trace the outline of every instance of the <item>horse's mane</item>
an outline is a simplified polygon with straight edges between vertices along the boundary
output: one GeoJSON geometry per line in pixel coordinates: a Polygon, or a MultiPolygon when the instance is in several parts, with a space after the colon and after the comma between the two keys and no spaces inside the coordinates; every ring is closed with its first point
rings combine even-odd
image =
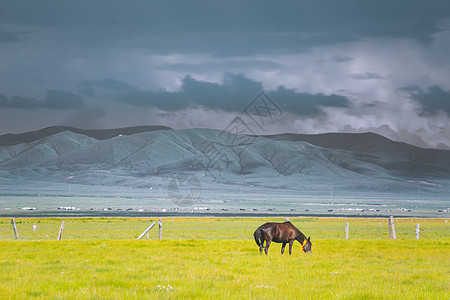
{"type": "MultiPolygon", "coordinates": [[[[295,230],[296,231],[299,238],[307,239],[307,237],[295,226],[289,221],[285,221],[284,224],[288,224],[292,226],[295,230]]],[[[300,243],[300,240],[299,241],[300,243]]]]}

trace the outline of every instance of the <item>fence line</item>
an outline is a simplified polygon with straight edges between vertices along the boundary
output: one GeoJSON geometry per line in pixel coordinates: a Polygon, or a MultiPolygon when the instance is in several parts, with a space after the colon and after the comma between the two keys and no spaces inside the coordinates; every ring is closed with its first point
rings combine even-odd
{"type": "Polygon", "coordinates": [[[147,234],[150,229],[155,225],[155,222],[153,222],[138,238],[136,239],[140,239],[147,234]]]}
{"type": "Polygon", "coordinates": [[[18,233],[15,220],[16,219],[12,218],[11,221],[13,228],[15,239],[19,239],[18,234],[18,233]]]}
{"type": "MultiPolygon", "coordinates": [[[[61,241],[63,229],[64,227],[65,221],[62,221],[58,236],[57,240],[59,241],[60,239],[61,241]]],[[[36,228],[37,230],[37,226],[35,225],[33,227],[34,231],[35,231],[36,228]]]]}
{"type": "MultiPolygon", "coordinates": [[[[209,216],[192,218],[186,217],[169,217],[156,220],[149,218],[72,218],[57,219],[47,218],[26,218],[12,219],[0,218],[0,240],[104,240],[141,239],[147,234],[147,239],[253,239],[253,233],[256,228],[263,223],[269,221],[284,222],[286,218],[278,217],[267,218],[253,217],[242,218],[222,217],[217,218],[209,216]],[[159,230],[150,230],[158,222],[159,230]]],[[[291,217],[290,221],[305,234],[315,239],[387,239],[395,237],[399,239],[435,239],[450,238],[450,228],[445,219],[416,219],[404,218],[390,219],[382,218],[376,219],[370,218],[323,218],[291,217]],[[391,228],[395,225],[395,229],[391,228]]]]}
{"type": "Polygon", "coordinates": [[[389,219],[389,235],[390,239],[396,239],[395,225],[393,216],[392,215],[389,219]]]}

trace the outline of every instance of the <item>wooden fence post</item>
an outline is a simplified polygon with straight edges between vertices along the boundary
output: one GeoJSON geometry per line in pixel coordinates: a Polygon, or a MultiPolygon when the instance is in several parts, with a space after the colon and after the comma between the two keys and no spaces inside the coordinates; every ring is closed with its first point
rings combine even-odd
{"type": "Polygon", "coordinates": [[[11,220],[13,228],[15,239],[19,239],[18,233],[16,225],[15,220],[13,217],[11,220]]]}
{"type": "Polygon", "coordinates": [[[346,222],[345,229],[345,239],[348,239],[349,233],[349,224],[350,223],[346,222]]]}
{"type": "Polygon", "coordinates": [[[159,240],[163,239],[162,238],[162,218],[160,218],[158,222],[159,224],[159,240]]]}
{"type": "Polygon", "coordinates": [[[415,229],[416,240],[417,239],[419,239],[420,235],[420,227],[419,223],[417,223],[415,229]]]}
{"type": "Polygon", "coordinates": [[[64,228],[65,221],[62,221],[61,225],[57,239],[57,241],[60,241],[62,237],[63,228],[64,228]]]}
{"type": "Polygon", "coordinates": [[[396,239],[396,235],[395,230],[394,219],[392,215],[389,219],[389,231],[390,239],[396,239]]]}

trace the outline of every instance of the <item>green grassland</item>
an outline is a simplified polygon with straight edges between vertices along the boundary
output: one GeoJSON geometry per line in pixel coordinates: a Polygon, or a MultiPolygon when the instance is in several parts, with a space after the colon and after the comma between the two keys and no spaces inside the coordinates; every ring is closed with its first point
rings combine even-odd
{"type": "MultiPolygon", "coordinates": [[[[158,222],[159,218],[23,218],[16,218],[15,220],[20,240],[56,240],[62,221],[65,222],[62,240],[77,240],[82,239],[86,240],[135,239],[153,222],[158,222]],[[31,229],[36,225],[36,230],[31,229]]],[[[258,226],[267,221],[282,222],[286,219],[282,217],[258,218],[207,217],[194,217],[168,217],[162,218],[163,227],[162,234],[164,239],[252,239],[253,232],[258,226]]],[[[303,232],[314,239],[345,239],[345,224],[349,222],[349,239],[389,239],[388,218],[318,218],[296,217],[289,220],[303,232]]],[[[415,239],[415,227],[418,222],[421,228],[420,239],[439,239],[446,236],[450,237],[450,224],[439,218],[432,219],[414,218],[395,218],[396,234],[398,239],[415,239]]],[[[15,240],[10,218],[0,218],[0,240],[15,240]]],[[[158,223],[149,235],[150,240],[159,238],[158,223]]]]}
{"type": "MultiPolygon", "coordinates": [[[[280,244],[272,244],[268,255],[260,254],[251,234],[262,219],[196,219],[176,218],[163,220],[163,240],[157,240],[157,228],[151,231],[150,239],[135,240],[137,236],[148,226],[151,219],[65,219],[65,224],[72,224],[84,238],[58,241],[52,240],[0,240],[0,299],[212,299],[301,299],[448,299],[450,292],[450,239],[448,235],[438,237],[415,240],[414,235],[404,237],[402,226],[409,229],[417,220],[404,220],[398,223],[399,236],[397,240],[390,240],[387,233],[380,237],[369,237],[365,233],[367,223],[377,229],[380,221],[350,220],[353,236],[348,240],[342,238],[342,223],[349,220],[334,219],[296,219],[291,221],[312,238],[313,252],[309,254],[301,253],[299,244],[295,242],[292,256],[280,254],[280,244]],[[131,238],[118,240],[104,237],[88,239],[85,235],[108,225],[118,229],[132,222],[136,222],[131,238]],[[335,237],[325,237],[328,228],[332,232],[336,231],[340,235],[335,237]],[[89,224],[90,231],[84,231],[82,224],[89,224]],[[185,236],[175,235],[175,227],[185,236]],[[192,240],[187,237],[189,231],[194,232],[192,240]],[[213,230],[206,234],[200,230],[213,230]],[[251,236],[238,233],[242,231],[251,236]]],[[[448,233],[448,225],[441,220],[427,220],[428,225],[444,226],[444,234],[448,233]]],[[[48,223],[59,229],[60,219],[49,219],[39,222],[37,227],[48,223]]],[[[18,228],[23,230],[37,220],[19,220],[18,228]]]]}

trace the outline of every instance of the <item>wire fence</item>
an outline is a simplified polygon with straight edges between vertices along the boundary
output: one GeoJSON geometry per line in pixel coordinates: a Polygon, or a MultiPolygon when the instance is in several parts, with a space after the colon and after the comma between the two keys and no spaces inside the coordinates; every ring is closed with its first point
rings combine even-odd
{"type": "MultiPolygon", "coordinates": [[[[267,218],[198,217],[166,217],[164,218],[82,218],[0,218],[0,241],[12,240],[31,241],[62,240],[113,240],[136,239],[142,235],[144,239],[247,239],[253,239],[253,233],[257,227],[268,221],[275,222],[284,222],[286,218],[267,218]],[[155,221],[155,226],[143,235],[144,231],[155,221]]],[[[390,239],[389,218],[315,218],[297,217],[289,220],[306,235],[314,239],[390,239]]],[[[446,219],[398,218],[394,221],[396,239],[437,239],[450,238],[450,227],[446,219]]]]}

